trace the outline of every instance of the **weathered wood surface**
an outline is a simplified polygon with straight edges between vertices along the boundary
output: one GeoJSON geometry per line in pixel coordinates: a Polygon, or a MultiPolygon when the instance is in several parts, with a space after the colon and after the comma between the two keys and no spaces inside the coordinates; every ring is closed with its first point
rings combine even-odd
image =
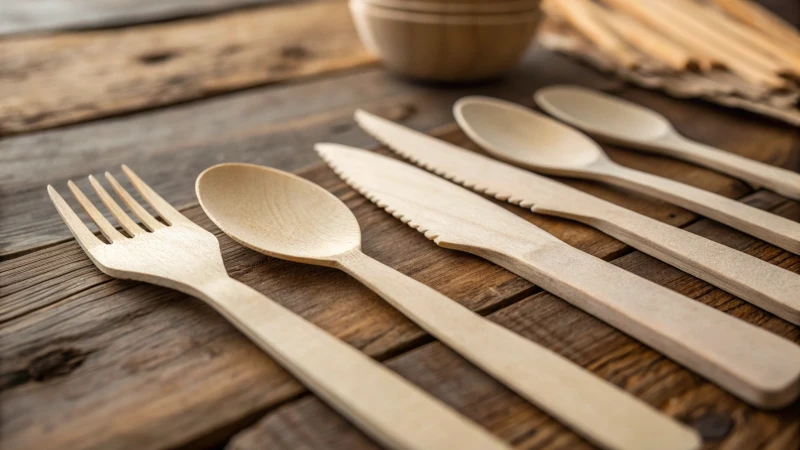
{"type": "MultiPolygon", "coordinates": [[[[5,321],[0,332],[0,354],[3,360],[2,411],[2,440],[11,448],[160,448],[183,444],[216,442],[262,413],[303,393],[301,387],[213,311],[193,299],[168,290],[132,282],[112,280],[98,272],[73,241],[0,263],[4,276],[0,303],[5,321]]],[[[443,250],[345,187],[327,168],[319,166],[304,174],[339,195],[355,211],[364,231],[365,251],[474,309],[486,313],[501,308],[495,315],[497,320],[604,375],[661,408],[686,414],[700,414],[684,401],[695,400],[692,390],[711,391],[716,414],[732,415],[743,409],[747,415],[760,414],[571,306],[548,295],[517,301],[538,291],[528,283],[499,268],[469,255],[443,250]]],[[[357,283],[336,271],[279,261],[249,251],[221,237],[226,264],[233,275],[379,359],[389,358],[428,340],[421,331],[357,283]]],[[[421,360],[405,360],[421,353],[415,352],[398,357],[400,371],[510,440],[540,439],[544,422],[559,442],[576,438],[472,369],[460,370],[465,363],[441,349],[421,360]]],[[[678,271],[643,256],[626,255],[618,264],[800,342],[796,328],[678,271]]],[[[559,220],[545,218],[507,206],[581,249],[611,259],[626,251],[619,243],[592,230],[559,220]]],[[[697,230],[800,273],[800,259],[705,220],[696,224],[697,230]]],[[[778,207],[781,214],[800,221],[800,205],[761,191],[753,196],[759,206],[778,207]]],[[[212,229],[198,207],[188,209],[188,217],[212,229]]],[[[792,426],[782,415],[764,415],[774,427],[792,426]]],[[[765,438],[746,422],[740,424],[748,433],[765,438]]],[[[317,417],[305,417],[311,424],[328,423],[317,417]]],[[[458,142],[464,138],[456,131],[449,135],[458,142]]],[[[323,438],[310,430],[314,439],[323,438]]]]}
{"type": "MultiPolygon", "coordinates": [[[[409,84],[393,78],[378,68],[351,74],[343,74],[295,85],[268,87],[160,110],[66,128],[0,139],[0,259],[72,238],[51,205],[44,188],[47,184],[62,184],[71,178],[79,178],[127,163],[153,184],[154,188],[177,206],[184,207],[196,203],[192,184],[197,175],[209,165],[224,161],[257,162],[292,171],[317,160],[313,152],[307,152],[315,142],[329,140],[354,145],[374,143],[352,122],[352,112],[360,106],[404,121],[407,125],[424,130],[452,121],[451,106],[454,100],[465,94],[484,94],[531,103],[530,94],[540,87],[556,83],[576,83],[607,90],[619,85],[565,58],[537,50],[531,53],[522,66],[500,84],[447,89],[409,84]]],[[[697,103],[687,103],[640,91],[618,93],[662,111],[675,121],[681,131],[702,141],[717,140],[721,147],[755,159],[796,170],[800,169],[800,152],[791,151],[800,139],[800,131],[790,131],[780,124],[758,121],[749,115],[715,115],[719,108],[697,103]]],[[[683,170],[693,167],[682,163],[663,173],[697,186],[720,179],[715,172],[683,170]]],[[[648,170],[652,157],[620,152],[620,162],[648,170]]],[[[746,192],[742,184],[725,194],[736,198],[746,192]]]]}
{"type": "Polygon", "coordinates": [[[278,0],[87,0],[4,0],[0,5],[0,35],[51,30],[78,29],[96,28],[126,25],[213,13],[239,7],[274,2],[278,0]]]}
{"type": "MultiPolygon", "coordinates": [[[[86,0],[4,0],[0,5],[0,35],[55,30],[97,28],[144,23],[212,13],[249,5],[258,5],[281,0],[86,0]]],[[[792,23],[800,23],[800,3],[783,0],[757,0],[773,10],[780,10],[784,19],[792,23]]]]}
{"type": "Polygon", "coordinates": [[[0,135],[36,130],[195,99],[224,92],[375,63],[375,59],[364,50],[353,29],[347,3],[342,0],[280,5],[182,21],[118,29],[5,39],[0,41],[0,135]]]}
{"type": "MultiPolygon", "coordinates": [[[[526,102],[535,88],[555,83],[576,83],[608,90],[663,112],[689,136],[753,158],[796,170],[800,169],[800,131],[708,105],[673,100],[660,95],[628,88],[559,57],[535,50],[516,73],[500,84],[453,89],[408,85],[370,67],[285,86],[271,86],[179,106],[65,128],[0,139],[0,253],[11,259],[0,264],[0,448],[116,448],[221,447],[233,434],[258,421],[231,441],[230,448],[375,448],[374,444],[317,400],[219,316],[196,300],[162,288],[111,279],[98,271],[69,236],[46,197],[43,186],[129,164],[170,201],[184,208],[190,218],[220,234],[194,203],[193,180],[202,169],[219,161],[248,161],[294,170],[317,161],[310,144],[323,139],[363,146],[375,145],[351,120],[352,110],[362,107],[424,130],[452,122],[450,104],[463,93],[483,93],[526,102]]],[[[323,165],[302,172],[346,201],[363,225],[365,252],[472,308],[574,360],[701,431],[711,449],[794,449],[800,446],[800,405],[771,414],[755,410],[609,327],[504,270],[469,255],[441,249],[350,190],[323,165]]],[[[256,254],[221,236],[224,258],[231,274],[370,354],[522,448],[585,448],[589,445],[429,337],[355,281],[336,271],[284,262],[256,254]]],[[[542,217],[509,205],[503,205],[577,247],[800,343],[799,329],[583,225],[542,217]]],[[[577,187],[653,217],[709,237],[800,273],[800,258],[678,208],[623,190],[570,180],[577,187]]],[[[755,192],[736,180],[680,162],[608,148],[616,161],[734,197],[800,221],[800,205],[764,191],[755,192]]],[[[451,124],[436,130],[436,134],[474,149],[451,124]]],[[[175,27],[222,20],[235,14],[172,23],[175,27]]],[[[185,99],[178,96],[163,103],[153,95],[138,110],[185,99]]],[[[242,87],[234,83],[198,94],[204,96],[242,87]]],[[[290,49],[302,44],[302,38],[285,36],[290,49]]],[[[797,5],[789,4],[783,10],[790,14],[797,5]]],[[[242,77],[259,68],[251,64],[242,77]]]]}
{"type": "Polygon", "coordinates": [[[125,164],[132,167],[160,193],[180,208],[195,204],[194,181],[201,171],[212,164],[224,161],[257,162],[288,170],[294,170],[319,160],[310,150],[315,142],[329,140],[355,145],[368,145],[373,142],[352,120],[352,112],[359,106],[392,117],[418,129],[426,130],[452,121],[451,105],[460,96],[480,93],[514,100],[528,98],[535,88],[557,82],[584,82],[600,88],[607,88],[616,84],[564,58],[537,51],[532,53],[521,67],[501,83],[480,86],[445,89],[414,85],[395,79],[380,69],[369,69],[286,86],[265,87],[198,102],[65,128],[0,139],[0,258],[72,238],[51,205],[44,188],[49,183],[63,185],[69,178],[80,178],[125,164]]]}

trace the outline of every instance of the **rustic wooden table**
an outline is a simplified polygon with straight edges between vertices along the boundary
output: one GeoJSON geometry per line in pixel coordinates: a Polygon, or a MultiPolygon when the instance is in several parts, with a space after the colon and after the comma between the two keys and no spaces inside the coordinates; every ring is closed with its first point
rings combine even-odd
{"type": "MultiPolygon", "coordinates": [[[[313,142],[332,141],[373,148],[378,145],[352,122],[354,108],[363,108],[474,149],[453,123],[449,107],[459,95],[481,93],[531,104],[534,90],[553,83],[574,83],[603,89],[662,111],[688,136],[770,164],[800,170],[800,130],[751,115],[632,88],[545,50],[533,49],[519,69],[499,83],[466,88],[427,87],[407,83],[389,76],[357,42],[344,1],[275,2],[252,0],[133,0],[110,2],[95,0],[4,0],[0,6],[0,429],[0,449],[161,449],[179,446],[234,449],[375,448],[375,444],[312,395],[217,314],[195,298],[142,283],[113,280],[96,269],[70,235],[45,195],[48,182],[64,190],[67,179],[79,179],[127,164],[186,215],[219,235],[226,265],[233,276],[273,298],[395,370],[520,448],[586,448],[590,445],[425,334],[352,278],[334,270],[291,263],[265,257],[236,244],[216,230],[197,205],[193,182],[202,169],[222,161],[252,162],[295,171],[336,193],[354,211],[364,229],[364,251],[509,328],[556,351],[700,431],[709,449],[795,449],[800,447],[800,404],[777,412],[757,411],[628,337],[503,269],[469,255],[441,249],[346,187],[312,152],[313,142]]],[[[545,218],[506,204],[509,209],[582,250],[799,343],[798,328],[594,230],[569,221],[545,218]]],[[[578,188],[800,273],[800,258],[674,206],[623,190],[586,182],[567,181],[578,188]]],[[[800,222],[800,205],[717,173],[676,161],[607,147],[611,157],[623,164],[708,189],[800,222]]],[[[770,2],[787,19],[800,24],[800,4],[791,0],[770,2]]]]}

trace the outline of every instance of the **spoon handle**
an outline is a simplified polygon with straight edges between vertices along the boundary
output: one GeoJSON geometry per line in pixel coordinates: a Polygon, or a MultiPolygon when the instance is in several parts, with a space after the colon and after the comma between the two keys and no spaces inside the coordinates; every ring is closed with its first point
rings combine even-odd
{"type": "Polygon", "coordinates": [[[800,347],[785,339],[691,299],[574,248],[554,238],[548,241],[537,238],[537,244],[509,239],[494,241],[475,253],[529,280],[707,378],[746,401],[763,408],[777,408],[787,405],[800,394],[800,347]]]}
{"type": "Polygon", "coordinates": [[[687,139],[678,135],[672,135],[668,138],[648,145],[662,148],[661,153],[697,164],[727,174],[745,181],[757,188],[763,187],[789,198],[800,200],[800,174],[792,171],[760,162],[729,152],[687,139]]]}
{"type": "Polygon", "coordinates": [[[622,450],[655,449],[699,449],[699,439],[693,431],[659,412],[616,386],[594,375],[568,360],[473,312],[436,291],[359,252],[350,252],[338,261],[341,268],[369,287],[409,318],[461,355],[527,399],[590,440],[608,449],[622,450]]]}
{"type": "Polygon", "coordinates": [[[393,449],[431,450],[444,448],[495,449],[510,449],[504,443],[466,418],[382,365],[247,286],[226,276],[201,289],[201,296],[240,330],[315,393],[378,441],[393,449]]]}
{"type": "Polygon", "coordinates": [[[796,325],[800,324],[800,275],[706,238],[648,217],[606,201],[583,194],[587,196],[574,195],[571,202],[553,202],[534,206],[534,212],[575,220],[589,225],[643,252],[723,289],[796,325]]]}
{"type": "Polygon", "coordinates": [[[677,205],[773,244],[796,254],[800,254],[800,224],[787,219],[720,195],[661,177],[614,164],[605,164],[593,169],[593,178],[601,179],[620,186],[641,192],[677,205]]]}

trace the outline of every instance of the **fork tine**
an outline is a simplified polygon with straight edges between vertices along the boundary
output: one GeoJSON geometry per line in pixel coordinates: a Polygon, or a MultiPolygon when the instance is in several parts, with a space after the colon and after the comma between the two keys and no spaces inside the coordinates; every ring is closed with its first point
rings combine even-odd
{"type": "Polygon", "coordinates": [[[102,201],[125,230],[132,236],[142,235],[147,233],[126,214],[93,175],[88,176],[90,183],[102,201]]]}
{"type": "Polygon", "coordinates": [[[87,253],[91,248],[105,244],[94,235],[54,188],[50,185],[47,187],[50,198],[62,219],[70,230],[75,238],[87,253]]]}
{"type": "Polygon", "coordinates": [[[156,219],[136,200],[125,189],[109,172],[105,172],[105,176],[112,186],[112,187],[118,195],[125,203],[129,208],[142,222],[149,230],[153,231],[166,226],[156,219]]]}
{"type": "Polygon", "coordinates": [[[175,222],[182,222],[194,225],[193,223],[159,195],[136,175],[127,165],[123,164],[122,169],[133,185],[144,199],[166,220],[171,224],[175,222]]]}
{"type": "Polygon", "coordinates": [[[75,183],[71,179],[68,183],[68,186],[75,197],[92,220],[98,227],[103,235],[112,243],[126,239],[103,215],[83,193],[75,183]]]}

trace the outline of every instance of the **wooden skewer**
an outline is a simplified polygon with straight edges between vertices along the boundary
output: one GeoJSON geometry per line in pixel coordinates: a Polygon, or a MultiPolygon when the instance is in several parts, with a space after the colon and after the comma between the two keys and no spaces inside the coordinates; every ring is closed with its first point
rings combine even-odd
{"type": "Polygon", "coordinates": [[[729,52],[727,48],[721,47],[706,39],[696,35],[696,27],[688,26],[679,16],[668,9],[659,7],[665,2],[645,2],[641,0],[602,0],[607,4],[630,15],[639,20],[652,26],[693,51],[712,58],[750,82],[772,88],[782,88],[786,86],[786,80],[778,76],[772,71],[750,61],[742,59],[729,52]]]}
{"type": "Polygon", "coordinates": [[[608,54],[627,69],[632,69],[639,66],[640,58],[632,48],[602,23],[594,19],[584,0],[548,0],[544,6],[546,11],[554,13],[567,22],[596,45],[604,52],[608,54]]]}
{"type": "Polygon", "coordinates": [[[800,32],[792,26],[770,11],[757,3],[741,0],[709,0],[731,16],[756,29],[775,38],[780,40],[798,50],[800,50],[800,32]]]}
{"type": "Polygon", "coordinates": [[[772,58],[761,53],[766,53],[781,61],[777,64],[779,73],[794,74],[800,73],[800,55],[796,52],[789,50],[784,46],[778,44],[761,33],[734,20],[712,8],[704,6],[692,0],[670,0],[663,5],[690,19],[710,33],[718,36],[720,41],[724,41],[730,46],[735,46],[742,50],[749,48],[751,55],[757,55],[764,61],[772,63],[772,58]]]}
{"type": "MultiPolygon", "coordinates": [[[[686,49],[673,41],[633,20],[626,16],[600,6],[590,1],[582,0],[593,16],[606,24],[608,28],[613,30],[631,45],[641,52],[654,58],[675,70],[681,71],[698,62],[686,49]]],[[[710,60],[706,60],[709,65],[710,60]]]]}
{"type": "Polygon", "coordinates": [[[703,40],[710,43],[720,50],[724,51],[730,57],[734,57],[776,74],[786,68],[773,58],[744,45],[712,27],[709,27],[707,23],[684,8],[685,3],[680,0],[665,1],[661,0],[640,0],[645,7],[653,9],[664,18],[674,21],[678,25],[690,31],[695,40],[703,40]]]}

